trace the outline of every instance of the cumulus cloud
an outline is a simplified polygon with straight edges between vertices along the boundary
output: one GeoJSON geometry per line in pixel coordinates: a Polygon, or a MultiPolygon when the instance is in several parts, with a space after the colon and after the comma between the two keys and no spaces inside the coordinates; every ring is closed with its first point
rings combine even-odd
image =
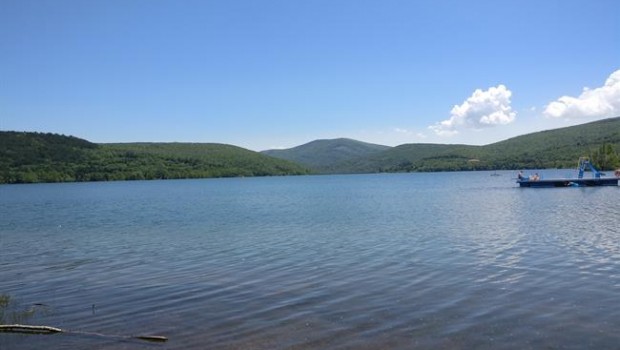
{"type": "Polygon", "coordinates": [[[544,111],[545,116],[556,118],[593,118],[612,117],[620,115],[620,70],[616,70],[608,78],[603,86],[598,88],[592,89],[585,88],[579,97],[563,96],[547,105],[544,111]]]}
{"type": "Polygon", "coordinates": [[[450,118],[428,127],[440,136],[451,136],[457,134],[459,128],[469,128],[478,129],[500,125],[508,124],[514,121],[516,114],[512,109],[510,99],[512,92],[505,87],[502,83],[496,87],[492,87],[485,91],[478,89],[460,105],[455,105],[452,109],[450,118]]]}

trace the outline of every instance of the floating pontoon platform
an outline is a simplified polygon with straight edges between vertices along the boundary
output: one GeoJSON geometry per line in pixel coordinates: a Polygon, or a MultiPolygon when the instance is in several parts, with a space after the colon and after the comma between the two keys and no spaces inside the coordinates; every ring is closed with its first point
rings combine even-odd
{"type": "Polygon", "coordinates": [[[618,182],[620,179],[618,171],[616,171],[616,177],[600,177],[604,174],[599,171],[591,164],[587,158],[584,157],[580,158],[578,168],[579,172],[577,178],[545,179],[539,179],[538,175],[528,177],[524,177],[520,173],[517,182],[520,187],[534,187],[538,188],[561,187],[581,187],[604,186],[618,186],[618,182]],[[593,178],[582,178],[587,167],[593,172],[593,178]]]}
{"type": "Polygon", "coordinates": [[[535,180],[523,179],[516,181],[521,187],[579,187],[602,186],[618,186],[618,178],[600,178],[582,179],[577,178],[573,179],[547,179],[535,180]]]}

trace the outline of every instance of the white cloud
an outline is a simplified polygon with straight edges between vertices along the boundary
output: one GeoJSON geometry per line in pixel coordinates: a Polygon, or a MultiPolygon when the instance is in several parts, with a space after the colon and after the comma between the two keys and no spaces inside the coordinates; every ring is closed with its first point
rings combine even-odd
{"type": "Polygon", "coordinates": [[[620,114],[620,70],[617,70],[611,74],[602,87],[593,89],[585,88],[579,97],[563,96],[547,105],[544,112],[546,116],[554,118],[593,118],[614,117],[620,114]]]}
{"type": "Polygon", "coordinates": [[[428,127],[440,136],[452,136],[458,133],[458,129],[463,128],[469,128],[478,129],[500,125],[508,124],[514,121],[516,114],[512,109],[510,99],[512,92],[505,87],[502,83],[496,87],[492,87],[485,91],[477,88],[472,95],[460,105],[456,105],[452,108],[450,119],[445,120],[428,127]]]}

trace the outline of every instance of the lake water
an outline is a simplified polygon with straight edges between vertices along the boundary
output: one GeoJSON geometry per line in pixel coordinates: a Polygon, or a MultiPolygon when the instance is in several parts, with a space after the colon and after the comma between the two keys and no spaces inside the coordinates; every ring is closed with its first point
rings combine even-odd
{"type": "Polygon", "coordinates": [[[0,291],[5,301],[0,307],[1,322],[54,326],[74,332],[95,332],[103,335],[77,333],[46,335],[0,333],[0,349],[413,349],[603,349],[620,347],[620,187],[540,189],[517,188],[514,179],[516,172],[442,173],[321,176],[22,185],[0,186],[0,291]],[[168,336],[166,344],[121,337],[146,334],[168,336]]]}

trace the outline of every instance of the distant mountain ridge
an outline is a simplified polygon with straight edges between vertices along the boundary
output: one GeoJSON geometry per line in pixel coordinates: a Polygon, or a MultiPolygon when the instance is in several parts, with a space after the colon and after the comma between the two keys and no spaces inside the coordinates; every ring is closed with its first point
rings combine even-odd
{"type": "Polygon", "coordinates": [[[316,140],[293,148],[281,150],[269,150],[261,152],[266,155],[295,162],[310,168],[318,172],[333,172],[338,164],[355,159],[369,157],[391,148],[392,147],[369,143],[346,138],[316,140]]]}
{"type": "Polygon", "coordinates": [[[231,145],[208,143],[136,143],[96,144],[76,137],[47,133],[0,131],[0,183],[16,183],[164,179],[253,176],[348,173],[404,172],[552,168],[573,168],[580,156],[589,156],[595,164],[603,164],[602,171],[620,167],[620,116],[574,126],[527,134],[484,146],[433,144],[408,144],[392,147],[368,143],[350,139],[317,140],[286,150],[270,150],[259,153],[231,145]]]}
{"type": "Polygon", "coordinates": [[[356,154],[349,157],[333,157],[335,140],[319,140],[287,150],[269,151],[263,153],[276,157],[280,157],[297,162],[321,173],[365,173],[421,171],[445,171],[511,169],[554,168],[574,167],[580,156],[591,156],[602,144],[608,144],[620,151],[620,117],[616,117],[573,126],[531,133],[484,146],[436,144],[406,144],[394,147],[377,148],[366,154],[356,154]],[[307,161],[306,153],[311,153],[311,161],[307,161]]]}

